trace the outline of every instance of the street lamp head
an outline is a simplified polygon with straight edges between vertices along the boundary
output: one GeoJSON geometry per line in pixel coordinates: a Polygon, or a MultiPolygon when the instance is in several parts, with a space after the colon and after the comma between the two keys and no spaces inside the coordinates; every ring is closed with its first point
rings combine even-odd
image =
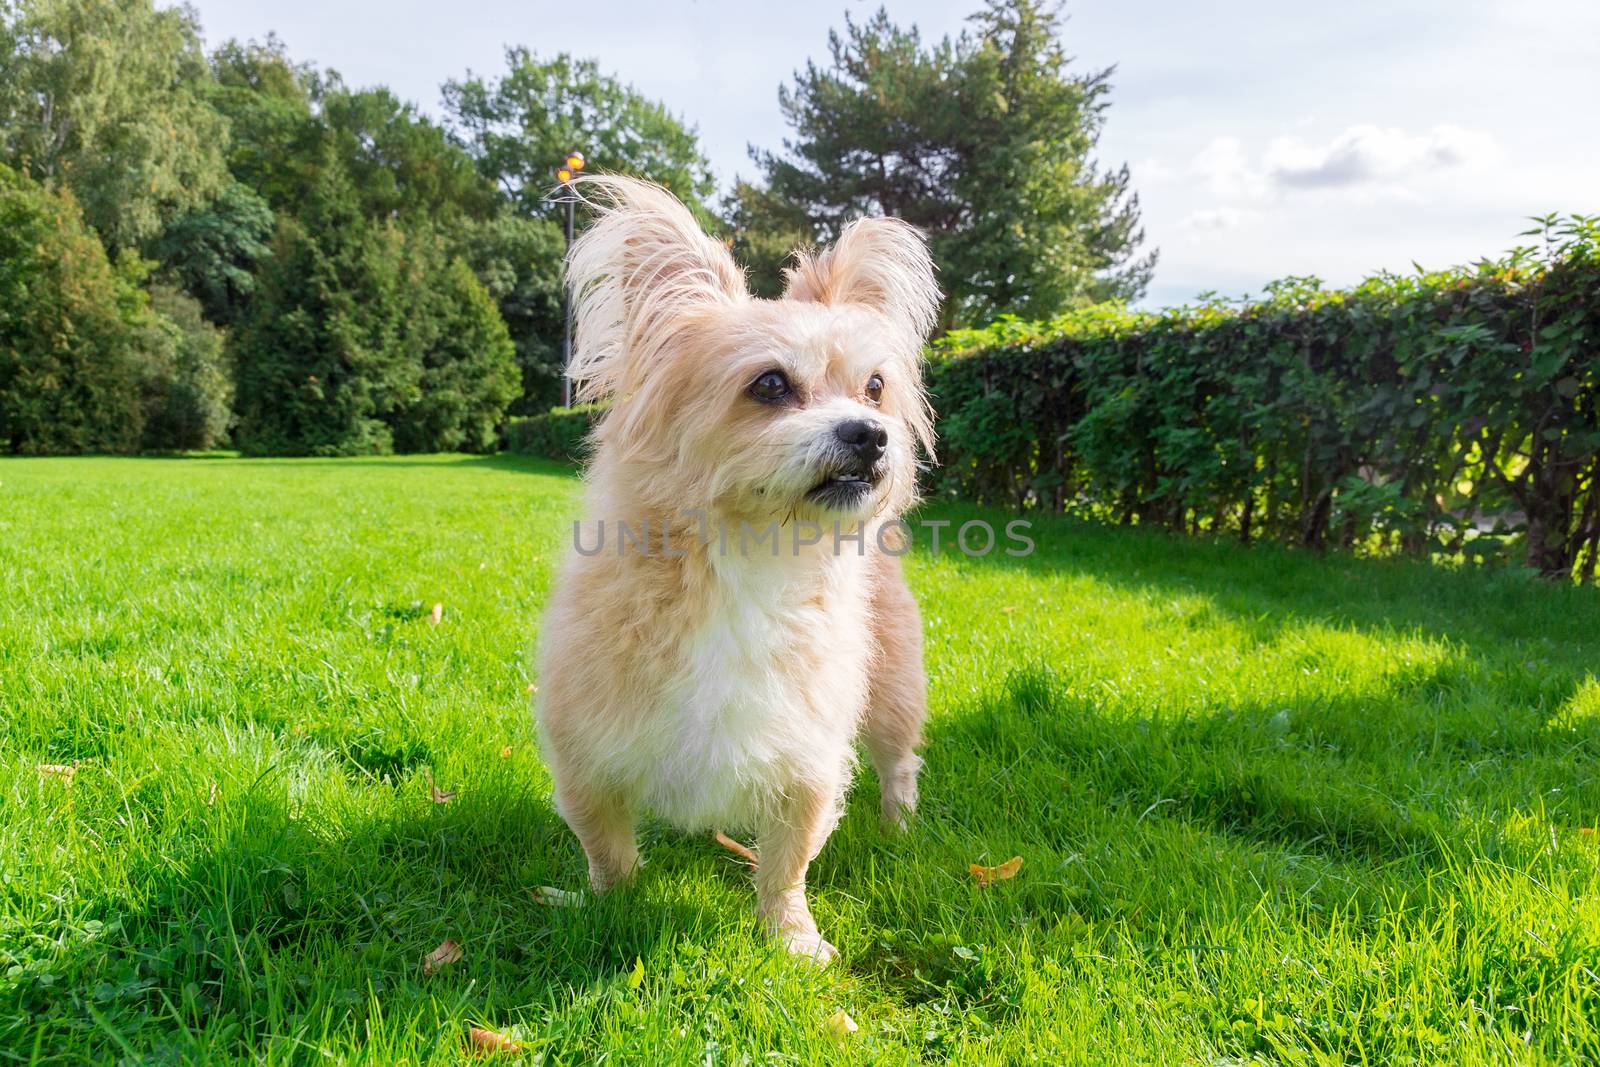
{"type": "Polygon", "coordinates": [[[585,165],[585,156],[579,151],[574,150],[568,154],[565,160],[565,167],[575,173],[583,170],[585,165]]]}

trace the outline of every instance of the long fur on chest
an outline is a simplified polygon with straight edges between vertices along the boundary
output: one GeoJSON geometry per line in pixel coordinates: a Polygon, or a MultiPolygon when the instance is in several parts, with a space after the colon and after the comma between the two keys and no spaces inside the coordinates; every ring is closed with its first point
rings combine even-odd
{"type": "Polygon", "coordinates": [[[743,824],[761,818],[800,781],[846,782],[853,740],[866,699],[870,648],[864,647],[871,567],[850,545],[836,553],[830,544],[792,551],[790,539],[778,551],[723,549],[716,543],[686,545],[682,555],[615,553],[574,561],[547,625],[559,628],[545,654],[583,657],[559,672],[573,688],[562,699],[581,702],[584,732],[561,745],[637,807],[690,829],[743,824]]]}

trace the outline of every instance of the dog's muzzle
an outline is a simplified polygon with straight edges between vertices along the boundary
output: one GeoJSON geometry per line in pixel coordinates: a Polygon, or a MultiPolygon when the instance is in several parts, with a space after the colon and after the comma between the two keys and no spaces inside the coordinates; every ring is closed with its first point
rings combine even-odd
{"type": "Polygon", "coordinates": [[[838,424],[835,428],[838,461],[831,473],[807,493],[807,499],[830,509],[849,510],[860,505],[872,492],[885,470],[884,458],[888,442],[888,433],[883,424],[875,419],[851,419],[838,424]]]}

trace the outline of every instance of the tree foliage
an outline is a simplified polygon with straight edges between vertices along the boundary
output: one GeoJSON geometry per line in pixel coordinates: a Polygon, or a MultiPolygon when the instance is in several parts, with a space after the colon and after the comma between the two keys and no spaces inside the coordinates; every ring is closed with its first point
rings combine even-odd
{"type": "Polygon", "coordinates": [[[207,320],[199,302],[175,286],[160,283],[150,286],[151,323],[148,329],[157,334],[146,348],[149,354],[141,381],[144,422],[140,447],[146,450],[205,450],[215,448],[225,441],[231,423],[234,388],[232,369],[225,350],[223,331],[207,320]]]}
{"type": "Polygon", "coordinates": [[[255,272],[269,251],[269,242],[275,226],[275,215],[264,199],[239,181],[226,183],[212,200],[174,219],[152,245],[150,254],[162,265],[164,276],[193,296],[212,323],[227,325],[237,321],[255,288],[255,272]]]}
{"type": "Polygon", "coordinates": [[[238,420],[235,442],[248,453],[332,455],[388,452],[393,442],[388,417],[417,390],[421,369],[400,346],[403,235],[392,225],[371,223],[361,212],[357,194],[336,161],[324,168],[300,218],[282,218],[260,289],[237,330],[238,420]]]}
{"type": "Polygon", "coordinates": [[[488,292],[463,260],[450,254],[446,240],[427,227],[367,218],[362,199],[336,156],[325,167],[301,215],[282,219],[260,289],[238,329],[236,346],[239,423],[235,438],[242,450],[258,454],[341,455],[391,451],[485,450],[493,447],[507,406],[518,391],[514,346],[488,292]]]}
{"type": "Polygon", "coordinates": [[[207,72],[196,27],[186,9],[156,9],[150,0],[22,0],[6,30],[11,52],[0,85],[0,154],[37,180],[62,182],[73,190],[86,218],[113,252],[135,248],[159,232],[166,219],[206,201],[223,183],[227,124],[201,97],[207,72]]]}
{"type": "Polygon", "coordinates": [[[140,391],[144,330],[149,323],[138,291],[112,266],[96,236],[86,228],[71,191],[51,191],[0,164],[0,447],[14,453],[122,452],[138,445],[144,419],[140,391]]]}
{"type": "Polygon", "coordinates": [[[779,96],[791,133],[782,152],[753,152],[766,184],[740,186],[728,208],[736,245],[751,254],[757,278],[770,278],[795,220],[805,219],[815,239],[828,240],[848,220],[862,214],[897,215],[927,230],[947,296],[943,323],[976,326],[1004,314],[1043,318],[1074,306],[1139,297],[1153,271],[1154,253],[1140,255],[1139,206],[1126,168],[1103,170],[1092,159],[1108,108],[1111,70],[1076,73],[1062,46],[1058,10],[1044,0],[989,0],[968,31],[928,46],[917,31],[896,26],[882,10],[861,24],[847,17],[845,31],[830,34],[828,63],[810,63],[779,96]]]}
{"type": "Polygon", "coordinates": [[[396,448],[405,452],[492,451],[498,443],[500,423],[510,401],[516,397],[520,383],[514,346],[492,298],[462,258],[452,258],[440,268],[443,251],[437,244],[417,257],[432,285],[415,292],[415,303],[406,317],[406,344],[422,367],[417,395],[397,410],[392,423],[396,448]]]}
{"type": "Polygon", "coordinates": [[[594,168],[646,178],[666,186],[708,221],[713,217],[703,205],[715,188],[709,166],[699,147],[695,132],[659,104],[600,71],[595,61],[576,59],[563,53],[550,60],[539,60],[525,47],[506,49],[506,73],[496,80],[473,76],[444,85],[445,102],[460,139],[487,178],[496,183],[521,215],[555,218],[559,209],[546,198],[555,183],[553,169],[574,147],[583,150],[594,168]]]}
{"type": "Polygon", "coordinates": [[[534,414],[560,402],[562,391],[561,339],[563,327],[561,281],[561,264],[566,245],[560,225],[546,219],[525,217],[506,212],[487,220],[466,223],[452,230],[454,253],[466,260],[495,301],[513,342],[521,386],[508,411],[512,414],[534,414]]]}
{"type": "Polygon", "coordinates": [[[251,452],[340,453],[405,449],[485,449],[497,442],[507,409],[540,411],[560,396],[561,263],[565,248],[558,210],[544,200],[556,161],[577,145],[597,168],[642,174],[665,183],[698,209],[714,186],[692,129],[591,62],[560,56],[544,62],[515,47],[500,78],[465,78],[446,87],[453,123],[438,124],[383,87],[351,88],[337,73],[293,60],[281,41],[226,42],[205,57],[192,12],[143,0],[0,0],[0,165],[8,165],[6,192],[19,226],[2,265],[14,287],[11,336],[43,339],[10,348],[0,390],[13,448],[45,450],[212,447],[235,426],[238,444],[251,452]],[[83,278],[24,284],[42,249],[90,266],[83,278]],[[44,242],[24,247],[21,232],[44,242]]]}

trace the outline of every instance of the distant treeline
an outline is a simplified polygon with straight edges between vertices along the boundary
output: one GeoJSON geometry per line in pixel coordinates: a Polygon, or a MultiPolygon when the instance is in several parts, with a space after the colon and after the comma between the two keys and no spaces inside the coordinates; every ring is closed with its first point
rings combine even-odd
{"type": "Polygon", "coordinates": [[[939,418],[938,490],[978,501],[1079,513],[1125,523],[1154,523],[1179,531],[1279,539],[1317,550],[1331,545],[1454,556],[1519,555],[1543,575],[1593,581],[1600,558],[1600,218],[1546,218],[1530,234],[1537,242],[1498,260],[1448,272],[1375,277],[1348,291],[1326,291],[1310,278],[1274,284],[1262,301],[1240,306],[1218,302],[1154,314],[1095,308],[1041,323],[1003,321],[985,330],[952,333],[937,346],[928,376],[939,418]]]}
{"type": "Polygon", "coordinates": [[[508,410],[540,411],[559,395],[561,229],[547,196],[552,165],[577,141],[598,145],[618,166],[639,168],[697,204],[713,187],[692,135],[662,109],[566,56],[544,63],[513,49],[504,79],[467,78],[444,87],[451,121],[438,125],[382,88],[351,90],[335,74],[292,62],[280,42],[226,43],[206,55],[190,13],[156,9],[149,0],[31,0],[0,12],[0,450],[30,453],[208,448],[229,442],[253,454],[495,449],[508,410]],[[632,144],[647,160],[614,150],[632,144]]]}
{"type": "Polygon", "coordinates": [[[1142,292],[1154,255],[1140,252],[1139,214],[1126,169],[1102,171],[1090,156],[1105,118],[1109,73],[1072,71],[1051,6],[1032,0],[988,0],[961,38],[927,43],[881,14],[831,37],[829,63],[809,65],[780,96],[795,135],[781,153],[755,152],[760,181],[739,181],[722,204],[692,127],[588,62],[508,48],[503,76],[454,79],[443,86],[443,120],[433,121],[383,88],[351,89],[333,72],[294,62],[281,42],[225,42],[207,54],[191,12],[142,0],[0,0],[0,450],[21,453],[201,449],[230,443],[253,454],[496,448],[509,415],[538,414],[560,398],[562,209],[549,200],[555,164],[577,147],[596,169],[645,176],[669,187],[750,266],[753,289],[770,295],[792,247],[829,238],[845,220],[866,213],[898,213],[928,230],[949,292],[944,325],[977,325],[1005,312],[1038,315],[1142,292]]]}

